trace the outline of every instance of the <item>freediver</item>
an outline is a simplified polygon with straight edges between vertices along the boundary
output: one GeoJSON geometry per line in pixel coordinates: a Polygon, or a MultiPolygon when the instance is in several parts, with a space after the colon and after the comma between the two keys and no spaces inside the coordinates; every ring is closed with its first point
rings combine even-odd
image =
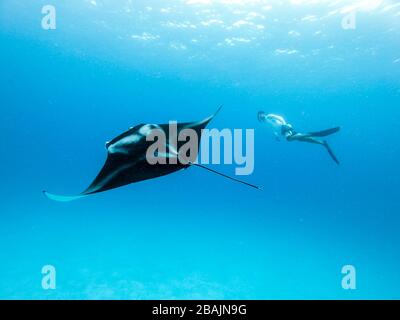
{"type": "Polygon", "coordinates": [[[296,141],[312,143],[317,144],[324,146],[335,163],[339,165],[340,163],[330,147],[326,140],[319,139],[317,138],[325,137],[340,131],[340,127],[336,127],[329,129],[321,131],[308,133],[300,133],[294,130],[293,126],[287,122],[282,116],[273,114],[267,114],[261,110],[258,114],[258,120],[261,122],[267,122],[271,124],[274,129],[274,133],[278,141],[280,140],[279,135],[284,136],[288,142],[296,141]]]}

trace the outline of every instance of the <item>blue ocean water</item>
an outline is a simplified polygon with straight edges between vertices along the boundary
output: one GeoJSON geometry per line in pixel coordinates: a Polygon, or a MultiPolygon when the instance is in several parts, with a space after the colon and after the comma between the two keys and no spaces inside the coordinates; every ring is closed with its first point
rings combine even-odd
{"type": "MultiPolygon", "coordinates": [[[[400,299],[400,204],[398,200],[400,181],[398,129],[400,124],[400,1],[344,1],[293,0],[289,1],[231,0],[134,1],[130,0],[0,1],[0,62],[1,148],[0,299],[223,299],[400,299]],[[211,124],[210,128],[255,129],[255,166],[253,174],[239,178],[264,187],[262,191],[255,190],[193,167],[164,177],[138,183],[68,203],[53,202],[43,196],[42,190],[63,194],[77,194],[89,185],[103,164],[106,154],[104,143],[135,124],[201,120],[211,114],[223,103],[223,108],[211,124]],[[342,164],[337,166],[320,146],[297,143],[277,142],[266,124],[256,121],[259,110],[283,115],[299,130],[314,131],[340,125],[342,131],[328,139],[342,164]],[[45,264],[56,267],[56,290],[43,290],[41,269],[45,264]],[[343,290],[341,269],[346,264],[356,268],[356,290],[343,290]],[[42,7],[51,4],[56,10],[56,30],[43,30],[42,7]],[[346,27],[347,17],[353,18],[351,28],[346,27]]],[[[235,165],[221,165],[211,167],[233,176],[235,165]]]]}

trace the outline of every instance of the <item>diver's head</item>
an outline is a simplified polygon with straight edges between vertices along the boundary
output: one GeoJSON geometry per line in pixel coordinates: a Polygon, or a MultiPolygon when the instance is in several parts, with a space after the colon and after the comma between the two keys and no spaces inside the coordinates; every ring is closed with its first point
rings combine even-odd
{"type": "Polygon", "coordinates": [[[264,111],[260,111],[259,110],[258,115],[257,117],[260,122],[265,122],[266,120],[266,113],[264,111]]]}

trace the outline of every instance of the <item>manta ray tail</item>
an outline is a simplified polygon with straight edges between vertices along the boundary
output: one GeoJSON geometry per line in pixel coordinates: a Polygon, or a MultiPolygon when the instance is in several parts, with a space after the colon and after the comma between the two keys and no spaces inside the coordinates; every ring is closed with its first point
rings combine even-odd
{"type": "Polygon", "coordinates": [[[87,195],[80,194],[82,195],[72,196],[68,196],[58,195],[52,194],[46,191],[43,191],[43,193],[48,199],[60,202],[68,202],[73,201],[84,197],[87,195]]]}
{"type": "Polygon", "coordinates": [[[219,172],[202,165],[194,163],[192,163],[190,164],[204,169],[219,175],[231,180],[235,181],[236,182],[241,183],[253,188],[260,190],[262,190],[262,188],[260,187],[246,182],[232,177],[219,172]]]}

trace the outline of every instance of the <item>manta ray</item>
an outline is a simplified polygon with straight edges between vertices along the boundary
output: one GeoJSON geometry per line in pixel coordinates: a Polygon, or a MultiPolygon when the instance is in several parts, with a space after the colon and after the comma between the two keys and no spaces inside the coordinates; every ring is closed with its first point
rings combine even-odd
{"type": "MultiPolygon", "coordinates": [[[[260,188],[256,186],[229,176],[192,161],[180,162],[182,161],[166,161],[162,163],[150,163],[148,157],[148,149],[155,141],[149,141],[148,136],[156,131],[165,135],[165,144],[162,148],[164,152],[158,152],[156,156],[160,158],[173,159],[178,157],[177,149],[182,146],[185,142],[179,140],[175,146],[169,144],[171,122],[168,124],[140,124],[135,126],[124,132],[105,144],[107,152],[107,158],[102,168],[94,180],[84,191],[77,195],[73,196],[58,195],[43,191],[44,195],[51,200],[66,202],[71,201],[94,194],[121,187],[133,183],[167,175],[192,166],[197,166],[232,180],[260,190],[260,188]]],[[[178,135],[185,129],[190,129],[196,133],[197,145],[200,145],[201,133],[215,116],[221,108],[221,106],[214,114],[201,121],[193,122],[176,123],[176,132],[178,135]]],[[[198,154],[193,154],[190,156],[196,158],[198,154]]]]}

